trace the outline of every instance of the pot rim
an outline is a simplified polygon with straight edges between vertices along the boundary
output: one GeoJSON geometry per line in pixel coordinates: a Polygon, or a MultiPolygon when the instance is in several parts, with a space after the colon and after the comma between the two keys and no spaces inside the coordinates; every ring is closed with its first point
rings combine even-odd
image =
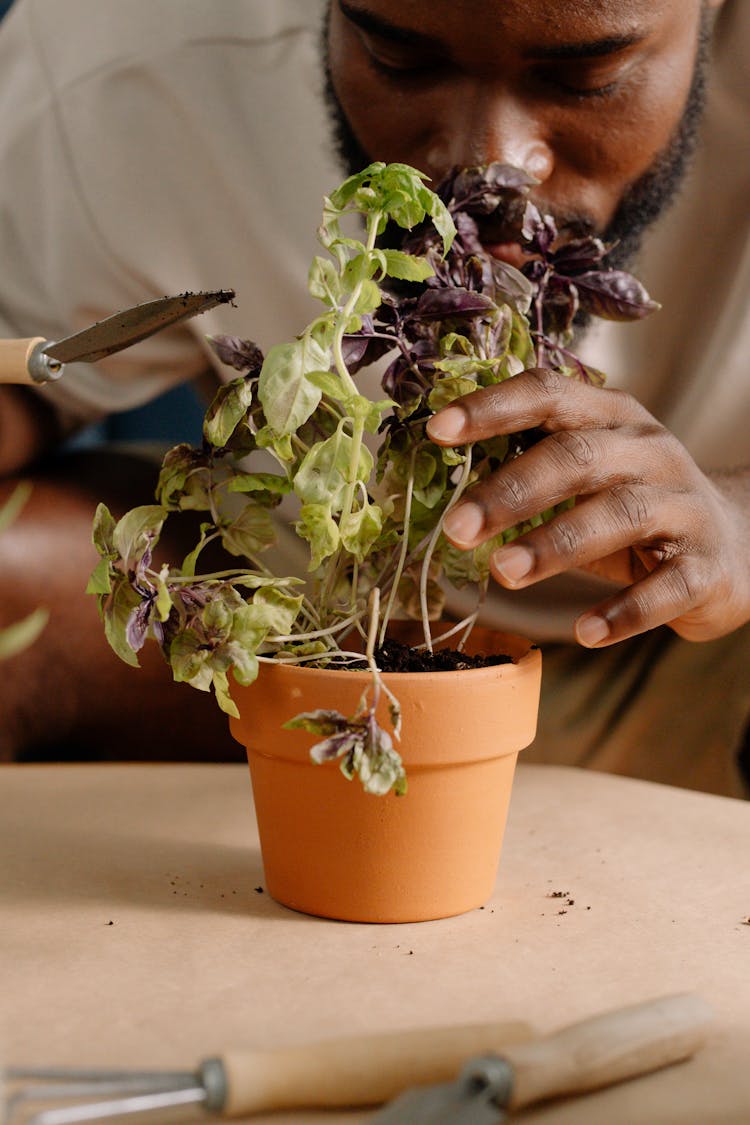
{"type": "MultiPolygon", "coordinates": [[[[439,677],[441,682],[457,677],[494,678],[500,675],[513,675],[512,669],[517,669],[519,674],[525,673],[527,667],[541,660],[541,648],[527,638],[520,635],[492,630],[488,630],[504,644],[509,642],[511,648],[526,650],[516,657],[510,652],[502,653],[511,657],[509,661],[480,667],[449,670],[432,670],[420,672],[380,672],[386,681],[418,683],[439,677]]],[[[312,675],[326,679],[345,674],[348,682],[365,682],[370,680],[372,675],[369,669],[323,668],[302,664],[296,664],[275,658],[262,660],[263,667],[312,675]]]]}

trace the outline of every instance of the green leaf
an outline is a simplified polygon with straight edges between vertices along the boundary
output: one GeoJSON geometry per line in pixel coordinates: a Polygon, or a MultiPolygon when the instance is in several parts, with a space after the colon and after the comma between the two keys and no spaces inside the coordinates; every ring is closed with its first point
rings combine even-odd
{"type": "Polygon", "coordinates": [[[288,435],[297,431],[312,414],[321,400],[321,389],[307,378],[308,372],[329,368],[330,357],[309,334],[296,341],[273,346],[267,353],[259,378],[258,393],[268,425],[279,436],[288,435]]]}
{"type": "Polygon", "coordinates": [[[367,184],[375,177],[382,173],[386,167],[385,163],[378,161],[372,163],[357,173],[349,177],[336,189],[331,193],[326,202],[329,207],[339,212],[344,210],[361,187],[367,184]]]}
{"type": "Polygon", "coordinates": [[[371,280],[364,280],[361,284],[361,288],[354,306],[353,313],[359,316],[368,314],[377,309],[381,303],[381,292],[377,283],[371,280]]]}
{"type": "Polygon", "coordinates": [[[240,685],[247,686],[256,680],[259,673],[260,665],[257,656],[234,641],[230,641],[226,646],[227,655],[231,661],[231,666],[234,677],[240,685]]]}
{"type": "Polygon", "coordinates": [[[286,434],[278,437],[269,426],[264,426],[256,433],[256,441],[258,449],[271,449],[281,462],[290,462],[294,460],[294,452],[292,444],[292,434],[286,434]]]}
{"type": "Polygon", "coordinates": [[[245,493],[268,492],[280,497],[291,492],[291,483],[288,479],[277,474],[267,473],[250,473],[234,472],[227,482],[227,491],[245,493]]]}
{"type": "Polygon", "coordinates": [[[104,606],[104,626],[106,639],[116,654],[126,663],[135,667],[140,666],[136,655],[127,640],[127,625],[131,614],[141,603],[141,598],[131,586],[125,576],[120,576],[120,579],[104,606]]]}
{"type": "Polygon", "coordinates": [[[243,420],[252,405],[253,393],[253,380],[238,378],[220,387],[217,391],[206,413],[203,425],[203,437],[213,446],[219,448],[226,446],[239,423],[243,420]]]}
{"type": "Polygon", "coordinates": [[[316,570],[326,558],[330,557],[338,548],[340,539],[338,526],[331,515],[329,507],[323,504],[303,504],[300,510],[299,519],[295,525],[296,533],[310,544],[311,552],[311,559],[308,569],[312,571],[316,570]]]}
{"type": "Polygon", "coordinates": [[[434,269],[426,259],[397,250],[391,249],[382,250],[385,261],[386,274],[394,278],[416,282],[421,282],[434,275],[434,269]]]}
{"type": "Polygon", "coordinates": [[[176,634],[169,647],[169,659],[175,682],[188,682],[199,690],[209,691],[212,677],[211,671],[207,664],[211,652],[205,648],[201,639],[193,629],[184,629],[176,634]]]}
{"type": "Polygon", "coordinates": [[[99,561],[92,572],[88,581],[85,592],[88,594],[105,595],[111,593],[112,583],[112,570],[110,560],[104,556],[99,561]]]}
{"type": "Polygon", "coordinates": [[[327,258],[316,256],[311,265],[308,276],[308,289],[312,296],[333,307],[337,307],[341,294],[341,280],[333,263],[327,258]]]}
{"type": "Polygon", "coordinates": [[[114,537],[115,521],[109,510],[105,504],[99,503],[96,509],[92,531],[92,541],[97,551],[105,558],[113,558],[117,554],[114,544],[114,537]]]}
{"type": "Polygon", "coordinates": [[[448,253],[456,235],[456,227],[447,207],[438,196],[423,185],[420,191],[420,199],[427,212],[431,216],[433,223],[443,242],[443,249],[444,255],[448,253]]]}
{"type": "Polygon", "coordinates": [[[239,718],[239,712],[229,693],[227,673],[219,670],[214,670],[213,675],[213,685],[216,699],[221,710],[235,718],[239,718]]]}
{"type": "Polygon", "coordinates": [[[168,618],[172,609],[172,599],[166,581],[167,569],[165,566],[158,576],[156,581],[157,589],[157,595],[155,601],[155,607],[158,618],[160,622],[165,622],[168,618]]]}
{"type": "Polygon", "coordinates": [[[437,412],[456,400],[477,390],[476,380],[461,374],[456,375],[449,375],[439,380],[430,393],[428,399],[428,404],[431,410],[437,412]]]}
{"type": "Polygon", "coordinates": [[[346,397],[347,393],[340,378],[336,372],[330,371],[309,372],[308,379],[326,395],[335,400],[339,401],[346,397]]]}
{"type": "Polygon", "coordinates": [[[163,460],[155,497],[166,510],[208,510],[210,506],[208,490],[212,481],[208,471],[210,455],[203,450],[195,449],[184,442],[168,451],[163,460]]]}
{"type": "Polygon", "coordinates": [[[302,594],[294,595],[272,586],[267,586],[259,589],[255,594],[249,609],[261,617],[269,633],[283,635],[290,633],[299,613],[304,598],[302,594]]]}
{"type": "Polygon", "coordinates": [[[383,523],[383,513],[378,506],[368,503],[341,521],[340,531],[341,541],[344,548],[360,562],[365,559],[373,544],[378,538],[381,532],[383,523]]]}
{"type": "MultiPolygon", "coordinates": [[[[331,437],[313,446],[305,456],[294,478],[293,485],[295,494],[306,504],[322,504],[334,513],[340,510],[349,480],[353,445],[351,437],[338,428],[331,437]]],[[[366,483],[372,470],[372,455],[363,444],[360,448],[356,479],[366,483]]]]}
{"type": "Polygon", "coordinates": [[[157,541],[166,516],[166,510],[159,505],[143,505],[133,509],[120,519],[114,529],[112,537],[114,549],[129,567],[141,558],[147,549],[157,541]]]}
{"type": "Polygon", "coordinates": [[[350,417],[361,422],[366,431],[374,435],[378,432],[383,414],[397,405],[390,399],[384,399],[373,402],[362,394],[345,398],[343,404],[345,410],[350,417]]]}
{"type": "Polygon", "coordinates": [[[0,660],[4,660],[14,656],[33,644],[44,628],[49,618],[49,612],[43,608],[38,608],[22,620],[12,624],[0,632],[0,660]]]}
{"type": "Polygon", "coordinates": [[[248,502],[231,524],[221,529],[221,537],[223,545],[234,556],[251,556],[273,544],[275,540],[275,533],[272,520],[268,510],[260,505],[248,502]]]}

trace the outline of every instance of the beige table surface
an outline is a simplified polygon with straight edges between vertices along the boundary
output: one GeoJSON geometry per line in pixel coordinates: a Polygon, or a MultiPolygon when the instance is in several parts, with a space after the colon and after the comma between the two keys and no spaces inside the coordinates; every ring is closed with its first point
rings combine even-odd
{"type": "MultiPolygon", "coordinates": [[[[750,804],[570,768],[519,766],[496,893],[486,908],[452,919],[420,924],[374,926],[323,921],[278,907],[265,892],[247,772],[242,766],[0,766],[0,1057],[12,1064],[188,1066],[231,1045],[274,1046],[340,1034],[520,1018],[544,1032],[598,1011],[675,991],[696,990],[715,1007],[719,1019],[710,1042],[693,1061],[606,1091],[524,1112],[524,1123],[750,1122],[750,804]]],[[[370,1112],[274,1114],[257,1122],[367,1122],[370,1112]]]]}

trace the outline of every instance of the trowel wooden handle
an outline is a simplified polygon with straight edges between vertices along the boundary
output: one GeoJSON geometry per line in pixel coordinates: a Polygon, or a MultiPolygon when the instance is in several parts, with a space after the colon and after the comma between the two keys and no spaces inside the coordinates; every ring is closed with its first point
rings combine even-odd
{"type": "Polygon", "coordinates": [[[501,1054],[513,1067],[514,1076],[509,1108],[519,1108],[551,1096],[580,1093],[609,1085],[687,1059],[702,1045],[713,1017],[712,1009],[695,994],[678,994],[597,1016],[540,1039],[506,1049],[501,1054]]]}
{"type": "Polygon", "coordinates": [[[20,339],[0,340],[0,383],[15,384],[38,385],[38,381],[33,378],[29,369],[29,361],[34,350],[38,345],[46,342],[43,337],[20,339]]]}
{"type": "Polygon", "coordinates": [[[412,1030],[372,1036],[335,1039],[308,1046],[269,1051],[229,1051],[221,1057],[227,1081],[227,1095],[222,1112],[228,1116],[280,1109],[374,1105],[389,1100],[413,1085],[453,1081],[465,1061],[474,1054],[505,1053],[507,1046],[530,1039],[533,1031],[525,1022],[508,1022],[494,1024],[412,1030]]]}

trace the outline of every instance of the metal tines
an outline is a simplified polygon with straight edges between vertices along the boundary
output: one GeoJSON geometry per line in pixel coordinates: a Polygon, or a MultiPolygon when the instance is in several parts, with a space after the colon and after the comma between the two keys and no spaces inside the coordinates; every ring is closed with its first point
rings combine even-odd
{"type": "Polygon", "coordinates": [[[210,1092],[200,1071],[192,1072],[96,1070],[65,1068],[8,1068],[0,1073],[5,1096],[2,1125],[72,1125],[79,1122],[100,1121],[136,1113],[147,1113],[170,1108],[196,1105],[209,1108],[210,1092]]]}

